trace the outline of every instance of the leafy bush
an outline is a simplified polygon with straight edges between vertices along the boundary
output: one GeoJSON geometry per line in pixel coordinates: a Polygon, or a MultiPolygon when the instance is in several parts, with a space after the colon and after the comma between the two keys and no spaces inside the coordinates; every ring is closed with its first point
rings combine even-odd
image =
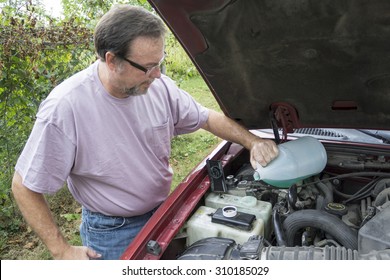
{"type": "Polygon", "coordinates": [[[6,230],[10,231],[18,229],[19,222],[15,218],[15,210],[10,193],[10,188],[15,162],[23,147],[32,128],[38,106],[54,86],[70,75],[80,70],[90,63],[94,56],[91,43],[92,33],[90,29],[79,26],[72,20],[60,22],[45,16],[39,6],[32,5],[29,1],[18,2],[2,7],[0,18],[1,25],[0,64],[1,68],[0,89],[0,159],[1,163],[0,184],[0,198],[1,212],[0,231],[6,230]]]}
{"type": "Polygon", "coordinates": [[[172,33],[169,33],[166,39],[166,49],[167,57],[165,61],[165,65],[167,69],[167,75],[176,80],[179,84],[185,79],[199,75],[199,74],[196,68],[188,57],[184,50],[179,43],[175,38],[172,33]]]}

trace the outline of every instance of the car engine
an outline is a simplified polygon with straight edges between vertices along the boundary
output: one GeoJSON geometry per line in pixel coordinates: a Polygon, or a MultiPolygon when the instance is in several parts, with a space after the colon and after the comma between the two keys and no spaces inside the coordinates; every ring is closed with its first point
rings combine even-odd
{"type": "Polygon", "coordinates": [[[342,153],[336,149],[336,151],[328,151],[328,165],[322,173],[304,180],[287,188],[274,187],[254,178],[254,170],[247,161],[238,168],[227,168],[226,170],[235,172],[226,176],[221,172],[225,191],[212,189],[205,197],[204,202],[196,210],[183,228],[182,235],[186,236],[186,248],[177,259],[221,259],[320,260],[390,259],[390,173],[385,171],[390,169],[389,160],[382,155],[373,153],[342,153]]]}

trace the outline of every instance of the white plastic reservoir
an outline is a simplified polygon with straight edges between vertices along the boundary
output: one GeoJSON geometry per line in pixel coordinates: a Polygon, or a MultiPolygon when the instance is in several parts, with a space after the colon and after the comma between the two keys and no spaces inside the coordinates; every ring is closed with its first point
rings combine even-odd
{"type": "Polygon", "coordinates": [[[255,215],[258,220],[262,220],[265,228],[264,233],[265,238],[268,238],[270,233],[271,228],[271,224],[272,204],[268,202],[262,201],[257,200],[254,196],[246,196],[242,197],[234,195],[228,194],[223,194],[211,193],[206,196],[205,202],[205,206],[217,209],[226,206],[232,205],[236,207],[238,211],[250,214],[255,215]]]}
{"type": "Polygon", "coordinates": [[[246,242],[251,236],[256,235],[263,235],[264,231],[264,224],[262,219],[256,219],[253,223],[252,229],[248,231],[212,222],[212,215],[217,209],[205,206],[200,206],[193,215],[186,223],[187,241],[187,246],[188,246],[199,240],[209,237],[220,237],[229,238],[235,240],[237,244],[242,244],[246,242]]]}

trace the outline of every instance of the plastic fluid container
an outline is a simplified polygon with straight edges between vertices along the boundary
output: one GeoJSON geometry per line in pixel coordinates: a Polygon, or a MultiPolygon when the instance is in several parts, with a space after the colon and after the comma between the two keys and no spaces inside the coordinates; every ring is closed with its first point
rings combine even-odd
{"type": "Polygon", "coordinates": [[[301,138],[281,144],[279,146],[279,155],[265,167],[263,167],[258,163],[254,176],[256,180],[262,180],[271,185],[282,188],[287,188],[301,180],[321,172],[325,168],[327,161],[327,156],[326,151],[321,142],[314,138],[309,136],[306,136],[301,138]]]}
{"type": "Polygon", "coordinates": [[[210,237],[220,237],[229,238],[235,240],[237,244],[242,244],[248,241],[249,238],[254,235],[263,235],[264,231],[264,225],[262,220],[256,219],[253,223],[252,229],[248,231],[232,227],[225,225],[212,222],[212,214],[218,210],[210,207],[200,206],[187,222],[186,224],[187,240],[187,246],[188,246],[199,240],[210,237]]]}
{"type": "Polygon", "coordinates": [[[272,204],[268,202],[262,201],[257,200],[254,196],[244,196],[242,197],[234,195],[228,194],[223,194],[211,193],[206,196],[205,202],[205,206],[217,209],[218,208],[222,208],[226,206],[232,205],[236,207],[238,211],[246,213],[255,215],[257,220],[262,220],[265,227],[264,232],[264,236],[268,239],[271,229],[271,222],[272,204]]]}
{"type": "Polygon", "coordinates": [[[360,229],[358,233],[358,252],[361,254],[367,254],[374,250],[379,251],[384,250],[390,248],[390,222],[389,224],[390,216],[390,207],[387,207],[378,213],[363,226],[360,229]]]}

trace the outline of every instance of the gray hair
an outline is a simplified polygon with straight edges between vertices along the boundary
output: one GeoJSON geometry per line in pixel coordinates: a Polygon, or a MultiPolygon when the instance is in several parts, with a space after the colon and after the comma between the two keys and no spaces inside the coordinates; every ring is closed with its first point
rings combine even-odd
{"type": "Polygon", "coordinates": [[[158,38],[164,36],[166,31],[165,26],[161,19],[155,15],[143,8],[129,5],[114,5],[99,21],[94,32],[94,40],[95,50],[98,56],[101,60],[105,61],[105,54],[109,51],[118,56],[123,57],[127,56],[132,43],[136,38],[141,36],[154,38],[158,38]]]}

